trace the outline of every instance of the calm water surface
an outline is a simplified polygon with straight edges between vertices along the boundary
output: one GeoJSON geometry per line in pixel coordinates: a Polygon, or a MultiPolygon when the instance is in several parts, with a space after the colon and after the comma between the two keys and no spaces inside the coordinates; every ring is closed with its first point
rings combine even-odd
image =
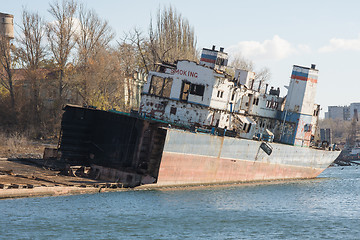
{"type": "Polygon", "coordinates": [[[268,185],[217,187],[187,190],[147,191],[134,191],[72,196],[33,198],[6,200],[0,201],[0,239],[7,239],[360,239],[360,167],[334,167],[326,170],[319,179],[268,185]]]}

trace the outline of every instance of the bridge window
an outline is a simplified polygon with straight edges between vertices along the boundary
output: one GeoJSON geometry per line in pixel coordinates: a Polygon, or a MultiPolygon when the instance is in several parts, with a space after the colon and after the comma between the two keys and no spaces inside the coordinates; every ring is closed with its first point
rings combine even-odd
{"type": "Polygon", "coordinates": [[[305,124],[304,127],[304,132],[311,132],[312,126],[311,124],[305,124]]]}
{"type": "Polygon", "coordinates": [[[219,98],[222,98],[223,96],[223,91],[221,91],[219,90],[217,94],[218,99],[219,98]]]}
{"type": "Polygon", "coordinates": [[[161,96],[165,97],[170,98],[171,91],[173,79],[171,78],[165,78],[164,80],[163,91],[161,96]]]}
{"type": "Polygon", "coordinates": [[[243,128],[244,132],[249,133],[251,129],[252,124],[250,123],[246,124],[248,123],[244,123],[243,128]]]}
{"type": "Polygon", "coordinates": [[[194,95],[203,96],[205,87],[204,85],[192,84],[190,86],[190,93],[194,95]]]}
{"type": "Polygon", "coordinates": [[[172,114],[176,115],[177,109],[176,107],[171,107],[170,110],[170,114],[172,114]]]}
{"type": "Polygon", "coordinates": [[[182,85],[180,96],[180,100],[183,101],[187,101],[188,99],[190,87],[190,83],[186,81],[184,81],[183,80],[182,85]]]}
{"type": "Polygon", "coordinates": [[[271,100],[267,100],[266,105],[267,108],[277,109],[279,107],[279,103],[277,102],[272,101],[274,100],[269,101],[271,100]]]}
{"type": "Polygon", "coordinates": [[[151,81],[150,89],[149,93],[152,94],[159,96],[166,97],[170,97],[171,90],[173,79],[171,78],[164,78],[157,76],[152,76],[151,81]]]}
{"type": "Polygon", "coordinates": [[[231,101],[234,101],[235,97],[235,91],[233,91],[231,99],[231,101]]]}

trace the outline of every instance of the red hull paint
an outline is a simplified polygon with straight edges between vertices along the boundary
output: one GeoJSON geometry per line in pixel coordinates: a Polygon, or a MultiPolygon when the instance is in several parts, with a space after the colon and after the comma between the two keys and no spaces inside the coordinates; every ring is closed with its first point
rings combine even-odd
{"type": "Polygon", "coordinates": [[[319,169],[276,164],[272,164],[264,162],[249,161],[241,160],[235,160],[211,157],[196,155],[191,155],[163,152],[157,183],[160,185],[168,185],[187,184],[210,183],[233,182],[269,180],[290,179],[313,178],[319,175],[324,169],[319,169]]]}

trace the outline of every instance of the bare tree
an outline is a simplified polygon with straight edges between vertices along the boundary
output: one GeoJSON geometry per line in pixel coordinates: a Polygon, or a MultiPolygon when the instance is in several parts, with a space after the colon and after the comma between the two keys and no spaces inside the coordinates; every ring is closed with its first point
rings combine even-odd
{"type": "Polygon", "coordinates": [[[59,72],[59,97],[62,101],[63,94],[63,90],[65,86],[64,82],[65,72],[65,68],[70,58],[71,51],[75,45],[74,36],[75,29],[74,20],[77,8],[77,4],[72,0],[63,0],[60,2],[53,2],[50,6],[49,13],[53,16],[55,21],[48,24],[47,27],[47,35],[49,43],[50,49],[56,62],[59,72]]]}
{"type": "Polygon", "coordinates": [[[338,119],[334,119],[328,118],[330,119],[320,119],[318,125],[319,128],[330,128],[332,132],[333,142],[339,143],[343,142],[344,144],[347,140],[348,136],[350,132],[349,130],[351,129],[351,121],[346,121],[338,119]]]}
{"type": "Polygon", "coordinates": [[[119,62],[121,80],[123,81],[124,91],[124,98],[123,98],[125,105],[126,110],[131,108],[131,101],[133,89],[133,83],[134,77],[133,77],[135,73],[141,71],[141,58],[142,54],[138,50],[138,45],[129,44],[125,42],[119,43],[118,41],[118,46],[116,54],[119,62]]]}
{"type": "Polygon", "coordinates": [[[79,23],[80,25],[76,35],[76,41],[78,52],[79,62],[85,65],[88,64],[89,59],[93,58],[98,54],[100,50],[107,47],[109,43],[114,37],[115,35],[107,21],[100,19],[94,10],[87,10],[84,5],[80,5],[79,12],[79,23]]]}
{"type": "Polygon", "coordinates": [[[10,39],[4,36],[0,35],[0,85],[4,87],[9,93],[10,95],[12,111],[15,107],[15,96],[13,84],[13,76],[12,65],[13,61],[12,60],[10,39]]]}
{"type": "Polygon", "coordinates": [[[73,87],[81,97],[83,104],[95,106],[101,109],[120,108],[121,102],[121,94],[123,90],[123,86],[120,74],[120,65],[116,56],[111,49],[104,49],[91,59],[91,64],[87,65],[86,71],[77,70],[74,76],[74,81],[71,83],[73,87]],[[85,82],[87,86],[83,86],[85,82]]]}
{"type": "Polygon", "coordinates": [[[255,66],[253,62],[250,60],[245,58],[240,55],[239,55],[232,59],[232,60],[230,64],[229,63],[230,66],[235,68],[253,72],[255,72],[255,84],[261,85],[263,89],[265,86],[264,82],[265,83],[268,82],[271,77],[271,73],[269,69],[265,67],[259,70],[255,70],[255,66]]]}
{"type": "MultiPolygon", "coordinates": [[[[79,24],[79,29],[77,29],[75,36],[77,52],[77,75],[78,81],[77,88],[84,101],[85,104],[89,104],[94,94],[91,94],[92,86],[97,85],[98,80],[99,82],[103,77],[94,80],[94,69],[98,69],[101,73],[103,69],[99,69],[100,66],[107,67],[102,64],[99,64],[98,59],[107,54],[108,46],[110,42],[114,37],[115,35],[107,21],[100,19],[94,10],[89,10],[84,7],[84,5],[80,5],[78,14],[79,24]]],[[[104,76],[108,75],[105,72],[104,76]]]]}
{"type": "Polygon", "coordinates": [[[122,46],[130,45],[133,46],[134,52],[132,53],[135,57],[136,55],[137,63],[137,71],[141,71],[142,70],[147,73],[149,72],[151,58],[149,52],[150,54],[150,47],[149,49],[150,43],[145,37],[144,37],[142,32],[137,28],[132,29],[134,30],[129,31],[121,41],[122,42],[117,42],[119,47],[120,53],[122,46]]]}
{"type": "Polygon", "coordinates": [[[240,55],[236,55],[232,60],[229,65],[232,67],[243,70],[250,71],[254,71],[254,63],[250,60],[245,58],[240,55]]]}
{"type": "Polygon", "coordinates": [[[138,28],[135,28],[130,31],[119,41],[117,41],[118,45],[116,49],[116,55],[119,62],[120,70],[120,78],[124,87],[122,100],[124,104],[124,111],[129,110],[132,108],[137,108],[139,104],[140,98],[140,94],[142,86],[146,80],[145,79],[149,71],[152,67],[153,63],[153,57],[151,53],[151,49],[149,41],[138,28]]]}
{"type": "Polygon", "coordinates": [[[43,41],[45,34],[44,27],[44,23],[42,19],[38,13],[32,13],[26,10],[23,10],[22,15],[22,22],[20,26],[21,32],[21,37],[17,39],[18,45],[16,52],[21,64],[25,71],[26,80],[30,82],[30,91],[31,97],[30,101],[32,112],[28,117],[31,118],[35,126],[39,126],[40,122],[41,103],[40,96],[40,88],[41,82],[44,78],[43,74],[40,69],[41,66],[45,59],[46,52],[43,41]]]}
{"type": "Polygon", "coordinates": [[[179,14],[170,6],[169,8],[159,9],[158,12],[155,26],[154,27],[151,19],[149,38],[150,40],[150,48],[153,58],[154,63],[158,61],[167,62],[172,62],[176,60],[183,59],[197,61],[196,44],[196,40],[193,28],[188,24],[190,23],[179,14]]]}
{"type": "Polygon", "coordinates": [[[268,81],[271,77],[271,73],[269,69],[270,68],[265,67],[256,72],[255,79],[255,81],[264,83],[268,82],[268,81]]]}
{"type": "Polygon", "coordinates": [[[24,67],[29,70],[34,70],[39,69],[41,65],[45,59],[46,52],[43,41],[45,33],[44,28],[44,23],[41,17],[38,13],[31,13],[27,10],[23,10],[22,15],[22,23],[20,27],[21,31],[21,37],[16,39],[19,45],[16,51],[16,53],[24,67]]]}

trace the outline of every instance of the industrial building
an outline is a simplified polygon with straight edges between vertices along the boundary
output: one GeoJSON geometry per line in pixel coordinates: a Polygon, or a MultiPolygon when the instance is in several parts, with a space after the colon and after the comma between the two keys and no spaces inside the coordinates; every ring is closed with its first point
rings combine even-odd
{"type": "Polygon", "coordinates": [[[0,11],[0,35],[2,35],[2,36],[10,39],[14,39],[14,27],[13,20],[14,16],[10,14],[2,13],[0,11]]]}

